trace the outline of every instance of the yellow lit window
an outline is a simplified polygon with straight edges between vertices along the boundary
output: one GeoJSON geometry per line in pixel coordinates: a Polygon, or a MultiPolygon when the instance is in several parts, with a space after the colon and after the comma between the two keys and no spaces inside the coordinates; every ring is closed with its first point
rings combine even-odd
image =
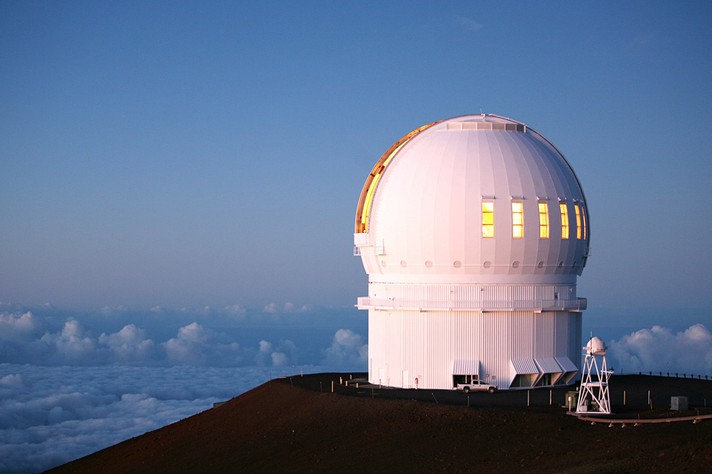
{"type": "Polygon", "coordinates": [[[549,238],[549,223],[548,204],[545,202],[538,202],[539,218],[539,222],[540,238],[546,239],[549,238]]]}
{"type": "Polygon", "coordinates": [[[494,238],[494,201],[482,201],[482,237],[487,238],[494,238]]]}
{"type": "Polygon", "coordinates": [[[575,213],[576,221],[576,237],[579,241],[582,237],[582,228],[581,215],[580,208],[578,204],[574,204],[575,213]]]}
{"type": "Polygon", "coordinates": [[[587,237],[587,222],[585,210],[584,206],[582,204],[581,209],[581,213],[583,229],[583,239],[585,240],[587,237]]]}
{"type": "Polygon", "coordinates": [[[512,238],[523,238],[524,234],[523,206],[523,202],[512,202],[512,238]]]}
{"type": "Polygon", "coordinates": [[[565,203],[560,203],[561,225],[561,235],[562,239],[569,239],[569,220],[567,204],[565,203]]]}

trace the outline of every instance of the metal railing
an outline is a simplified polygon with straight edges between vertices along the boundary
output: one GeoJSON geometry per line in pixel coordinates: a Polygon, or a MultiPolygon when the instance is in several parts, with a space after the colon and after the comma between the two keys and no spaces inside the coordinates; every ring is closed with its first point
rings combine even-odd
{"type": "Polygon", "coordinates": [[[687,378],[691,379],[708,380],[712,379],[712,376],[705,374],[706,375],[699,374],[687,373],[664,371],[653,371],[643,372],[639,371],[637,375],[643,375],[663,377],[687,378]]]}
{"type": "Polygon", "coordinates": [[[439,300],[384,298],[358,297],[356,306],[363,309],[409,310],[428,311],[538,311],[580,311],[586,309],[588,301],[584,298],[566,299],[505,300],[487,300],[475,301],[439,300]]]}

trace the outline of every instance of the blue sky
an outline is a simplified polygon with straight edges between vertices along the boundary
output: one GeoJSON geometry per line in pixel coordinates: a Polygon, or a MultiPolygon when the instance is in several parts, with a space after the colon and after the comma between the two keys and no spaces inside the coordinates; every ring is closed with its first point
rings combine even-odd
{"type": "Polygon", "coordinates": [[[399,137],[424,123],[467,113],[494,113],[522,120],[552,140],[574,166],[586,193],[591,216],[592,254],[578,293],[589,298],[592,316],[643,309],[705,311],[712,301],[707,270],[712,262],[708,244],[712,137],[712,6],[707,2],[598,2],[584,3],[400,2],[344,4],[320,2],[9,2],[0,3],[0,170],[4,179],[0,191],[0,302],[87,310],[121,305],[136,309],[241,305],[249,307],[288,303],[326,307],[347,307],[366,292],[367,279],[358,259],[352,256],[352,221],[360,189],[375,160],[399,137]]]}

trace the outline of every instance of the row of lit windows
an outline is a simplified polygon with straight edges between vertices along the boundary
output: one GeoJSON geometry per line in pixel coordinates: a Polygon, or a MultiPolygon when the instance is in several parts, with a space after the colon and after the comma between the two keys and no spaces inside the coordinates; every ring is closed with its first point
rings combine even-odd
{"type": "MultiPolygon", "coordinates": [[[[494,221],[494,201],[485,199],[482,203],[482,237],[487,238],[493,238],[495,234],[494,221]]],[[[524,215],[523,202],[514,200],[511,204],[512,220],[512,238],[524,238],[524,215]]],[[[539,237],[543,239],[548,239],[550,235],[549,207],[546,201],[538,201],[539,225],[539,237]]],[[[574,202],[574,208],[576,224],[576,240],[587,239],[587,225],[584,207],[574,202]]],[[[559,202],[559,211],[561,219],[561,239],[567,239],[570,237],[568,204],[564,202],[559,202]]]]}

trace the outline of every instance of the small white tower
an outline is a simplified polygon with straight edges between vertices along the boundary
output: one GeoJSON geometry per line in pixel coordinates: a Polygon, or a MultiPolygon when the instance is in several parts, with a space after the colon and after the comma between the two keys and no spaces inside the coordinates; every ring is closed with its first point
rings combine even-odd
{"type": "Polygon", "coordinates": [[[583,414],[611,414],[608,380],[614,371],[607,369],[606,352],[606,345],[599,337],[592,337],[585,347],[582,348],[586,351],[586,357],[584,363],[577,407],[576,413],[583,414]],[[600,366],[597,357],[601,358],[600,366]]]}

